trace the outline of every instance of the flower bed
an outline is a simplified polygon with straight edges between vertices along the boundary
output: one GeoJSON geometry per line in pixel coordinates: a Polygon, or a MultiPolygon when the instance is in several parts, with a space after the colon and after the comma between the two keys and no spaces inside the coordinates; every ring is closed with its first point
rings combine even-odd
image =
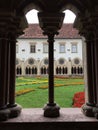
{"type": "MultiPolygon", "coordinates": [[[[64,86],[77,85],[83,85],[85,83],[81,82],[76,82],[78,83],[72,83],[60,84],[55,84],[54,87],[60,87],[64,86]]],[[[42,89],[47,89],[49,87],[47,86],[40,86],[37,88],[42,89]]]]}
{"type": "Polygon", "coordinates": [[[35,91],[35,89],[31,89],[27,88],[29,89],[20,90],[15,93],[15,96],[19,96],[23,94],[25,94],[32,91],[35,91]]]}
{"type": "Polygon", "coordinates": [[[18,83],[16,84],[17,88],[19,86],[29,85],[36,84],[47,83],[49,81],[35,81],[31,82],[24,82],[18,83]]]}
{"type": "Polygon", "coordinates": [[[73,99],[73,107],[79,107],[80,108],[85,102],[85,96],[84,92],[77,92],[79,93],[75,93],[73,99]]]}

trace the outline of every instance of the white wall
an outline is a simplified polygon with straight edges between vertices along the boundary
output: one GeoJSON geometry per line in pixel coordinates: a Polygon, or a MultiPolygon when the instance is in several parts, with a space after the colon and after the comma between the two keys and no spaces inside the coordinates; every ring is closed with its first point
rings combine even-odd
{"type": "MultiPolygon", "coordinates": [[[[48,53],[43,53],[43,42],[47,42],[47,39],[20,39],[16,40],[18,41],[17,43],[19,47],[19,51],[16,55],[16,57],[20,59],[21,60],[22,60],[26,61],[27,59],[32,57],[33,58],[37,60],[39,59],[41,60],[46,57],[48,57],[48,53]],[[29,42],[30,43],[32,42],[36,43],[36,53],[30,53],[30,46],[29,42]],[[25,49],[25,51],[21,51],[24,49],[25,49]],[[40,49],[40,51],[37,50],[40,49]]],[[[65,58],[67,61],[70,56],[71,60],[77,57],[81,59],[82,61],[82,40],[80,39],[56,39],[54,45],[54,49],[57,51],[54,51],[54,56],[55,60],[58,60],[60,58],[65,58]],[[75,42],[78,43],[77,46],[78,49],[76,50],[78,50],[77,53],[71,53],[71,42],[75,42]],[[65,53],[60,53],[59,50],[59,42],[65,42],[65,53]]]]}
{"type": "Polygon", "coordinates": [[[55,44],[54,48],[56,49],[55,54],[54,56],[56,60],[62,57],[62,58],[66,58],[64,59],[68,60],[70,56],[71,59],[73,59],[77,57],[81,59],[82,61],[82,40],[80,39],[57,39],[55,40],[55,44]],[[78,49],[77,53],[71,53],[71,42],[75,42],[78,43],[77,46],[77,51],[78,49]],[[65,42],[65,53],[59,53],[59,43],[61,42],[65,42]]]}

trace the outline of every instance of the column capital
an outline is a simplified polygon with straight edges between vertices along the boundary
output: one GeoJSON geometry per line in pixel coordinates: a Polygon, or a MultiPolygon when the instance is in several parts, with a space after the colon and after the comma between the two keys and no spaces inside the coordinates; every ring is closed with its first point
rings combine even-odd
{"type": "Polygon", "coordinates": [[[88,40],[93,40],[95,37],[97,31],[98,23],[98,12],[96,11],[97,12],[92,13],[94,12],[89,13],[87,12],[83,15],[80,14],[78,15],[76,20],[74,24],[74,27],[78,29],[79,30],[79,34],[85,37],[87,41],[88,40]]]}
{"type": "Polygon", "coordinates": [[[9,35],[12,35],[16,37],[16,39],[19,35],[23,34],[23,31],[26,26],[27,28],[27,23],[24,21],[26,21],[24,17],[25,16],[18,16],[13,12],[14,13],[10,12],[0,12],[0,35],[5,36],[5,34],[8,38],[9,35]]]}
{"type": "Polygon", "coordinates": [[[49,35],[53,36],[58,34],[58,30],[62,27],[63,21],[65,14],[63,13],[58,12],[56,13],[50,12],[52,13],[43,12],[39,12],[38,15],[39,20],[39,24],[41,28],[44,32],[43,34],[46,35],[51,36],[49,35]]]}

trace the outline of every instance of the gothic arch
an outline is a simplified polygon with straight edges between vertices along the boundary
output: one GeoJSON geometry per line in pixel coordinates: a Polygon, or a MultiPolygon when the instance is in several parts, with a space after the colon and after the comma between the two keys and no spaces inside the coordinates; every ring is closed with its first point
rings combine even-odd
{"type": "Polygon", "coordinates": [[[20,12],[23,12],[25,14],[29,12],[30,10],[35,9],[39,11],[42,11],[43,9],[43,7],[42,3],[38,0],[32,0],[34,1],[28,0],[23,0],[19,5],[17,9],[17,11],[18,15],[22,13],[20,12]]]}
{"type": "Polygon", "coordinates": [[[56,73],[58,75],[64,75],[68,74],[68,65],[66,64],[68,64],[66,59],[62,58],[59,58],[57,61],[57,63],[55,67],[56,73]]]}

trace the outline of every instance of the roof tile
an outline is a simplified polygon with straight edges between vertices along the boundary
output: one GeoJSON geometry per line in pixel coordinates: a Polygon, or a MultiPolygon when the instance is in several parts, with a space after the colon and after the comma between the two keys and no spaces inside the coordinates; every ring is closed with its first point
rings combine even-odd
{"type": "MultiPolygon", "coordinates": [[[[27,26],[29,27],[24,30],[24,34],[19,37],[20,38],[47,38],[47,37],[43,35],[43,31],[42,30],[39,26],[39,24],[30,24],[27,26]]],[[[74,27],[73,29],[73,24],[67,23],[69,24],[63,24],[62,28],[59,30],[59,35],[58,35],[54,38],[81,38],[81,37],[78,33],[78,29],[77,31],[74,27]]]]}

